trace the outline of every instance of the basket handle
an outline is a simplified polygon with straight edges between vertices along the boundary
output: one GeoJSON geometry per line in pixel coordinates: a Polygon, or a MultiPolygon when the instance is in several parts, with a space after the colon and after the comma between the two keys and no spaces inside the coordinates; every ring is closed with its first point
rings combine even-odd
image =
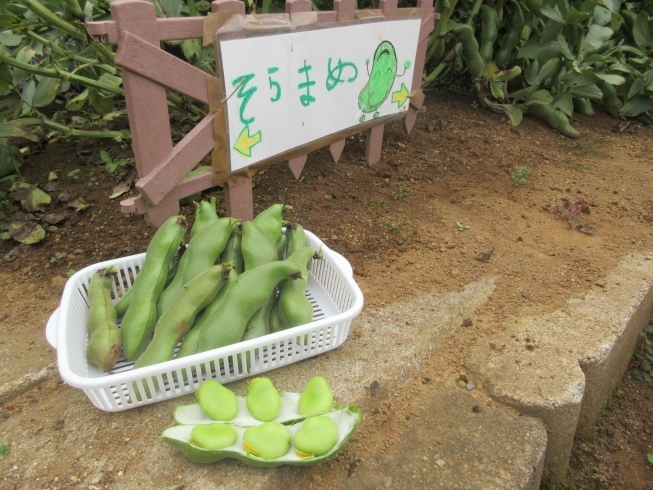
{"type": "Polygon", "coordinates": [[[56,308],[48,320],[45,331],[47,340],[50,345],[55,349],[57,349],[58,325],[60,308],[56,308]]]}

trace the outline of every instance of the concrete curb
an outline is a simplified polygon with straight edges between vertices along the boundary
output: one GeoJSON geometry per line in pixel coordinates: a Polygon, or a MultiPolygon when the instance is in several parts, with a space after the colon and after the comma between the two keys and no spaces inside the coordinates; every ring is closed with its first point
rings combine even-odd
{"type": "Polygon", "coordinates": [[[362,464],[343,487],[350,490],[402,489],[501,490],[509,489],[522,490],[538,490],[543,469],[547,436],[543,423],[535,418],[519,416],[482,405],[465,391],[453,386],[439,387],[432,393],[417,415],[410,418],[410,427],[389,455],[378,452],[362,464]]]}
{"type": "Polygon", "coordinates": [[[466,366],[473,380],[493,398],[518,410],[523,414],[541,418],[547,428],[548,440],[545,469],[555,481],[561,481],[566,475],[574,437],[578,430],[590,430],[598,417],[605,401],[615,388],[631,357],[640,333],[649,319],[653,305],[653,262],[650,254],[638,254],[627,258],[608,274],[606,283],[589,292],[582,300],[570,300],[566,308],[550,314],[522,319],[517,326],[508,328],[504,332],[481,339],[469,350],[466,366]]]}

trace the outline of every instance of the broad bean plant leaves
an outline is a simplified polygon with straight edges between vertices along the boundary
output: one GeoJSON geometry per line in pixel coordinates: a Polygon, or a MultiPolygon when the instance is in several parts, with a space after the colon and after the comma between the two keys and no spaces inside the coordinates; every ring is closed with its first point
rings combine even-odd
{"type": "MultiPolygon", "coordinates": [[[[462,8],[456,9],[456,3],[443,4],[443,16],[449,24],[466,23],[473,26],[481,45],[491,43],[492,57],[483,71],[481,78],[473,80],[480,98],[485,106],[495,111],[505,113],[514,125],[522,119],[514,116],[515,110],[535,113],[564,134],[575,138],[577,132],[570,127],[568,118],[579,108],[585,114],[593,114],[592,104],[602,104],[613,117],[635,118],[653,126],[651,111],[653,104],[653,18],[643,9],[645,2],[627,3],[621,0],[576,1],[560,0],[515,0],[524,14],[523,25],[515,25],[503,3],[482,2],[495,10],[497,35],[493,38],[487,38],[489,16],[479,16],[462,8]],[[497,54],[502,57],[502,67],[520,67],[521,75],[509,81],[499,83],[488,68],[497,54]],[[506,62],[504,49],[515,32],[519,32],[519,39],[506,62]]],[[[462,54],[462,46],[449,37],[445,49],[427,51],[433,56],[441,58],[428,60],[424,81],[431,83],[440,74],[456,69],[456,64],[447,53],[462,54]]],[[[431,47],[438,40],[431,38],[431,47]]]]}
{"type": "MultiPolygon", "coordinates": [[[[22,0],[2,0],[0,4],[0,142],[11,138],[22,138],[36,141],[60,132],[63,137],[78,136],[103,137],[124,141],[130,137],[128,132],[107,130],[107,125],[111,120],[126,115],[120,68],[113,62],[115,47],[92,41],[83,22],[69,10],[70,3],[63,0],[39,0],[37,7],[22,0]]],[[[206,14],[212,6],[208,0],[200,0],[190,3],[186,0],[152,0],[159,17],[174,17],[206,14]]],[[[213,47],[203,48],[197,40],[167,42],[169,49],[177,49],[174,45],[181,45],[184,57],[196,66],[209,72],[213,71],[213,47]]],[[[87,0],[80,2],[82,21],[102,20],[110,18],[109,0],[87,0]]],[[[176,110],[196,119],[206,113],[204,108],[186,104],[181,96],[169,94],[168,98],[176,110]]],[[[20,153],[17,147],[4,144],[0,146],[0,152],[20,153]]],[[[14,157],[12,167],[16,168],[14,157]]]]}

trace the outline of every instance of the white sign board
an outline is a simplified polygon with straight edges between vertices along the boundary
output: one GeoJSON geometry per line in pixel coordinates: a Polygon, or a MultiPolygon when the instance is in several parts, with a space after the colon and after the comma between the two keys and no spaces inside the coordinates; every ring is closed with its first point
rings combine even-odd
{"type": "Polygon", "coordinates": [[[406,111],[408,107],[420,29],[421,18],[362,23],[288,33],[235,38],[218,36],[225,91],[229,133],[230,170],[235,171],[340,131],[377,118],[406,111]]]}

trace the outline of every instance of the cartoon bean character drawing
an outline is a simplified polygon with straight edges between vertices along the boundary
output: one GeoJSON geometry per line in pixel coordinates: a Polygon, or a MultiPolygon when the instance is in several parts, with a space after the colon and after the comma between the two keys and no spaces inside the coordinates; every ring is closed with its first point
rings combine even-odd
{"type": "Polygon", "coordinates": [[[397,58],[394,46],[388,41],[382,41],[377,47],[374,54],[371,71],[369,69],[369,59],[365,61],[368,68],[369,80],[360,93],[358,99],[358,103],[359,107],[364,114],[360,117],[360,122],[364,122],[366,113],[373,113],[373,118],[377,118],[380,114],[377,110],[387,98],[391,91],[396,77],[402,76],[410,66],[410,61],[404,62],[404,73],[397,75],[397,58]]]}

